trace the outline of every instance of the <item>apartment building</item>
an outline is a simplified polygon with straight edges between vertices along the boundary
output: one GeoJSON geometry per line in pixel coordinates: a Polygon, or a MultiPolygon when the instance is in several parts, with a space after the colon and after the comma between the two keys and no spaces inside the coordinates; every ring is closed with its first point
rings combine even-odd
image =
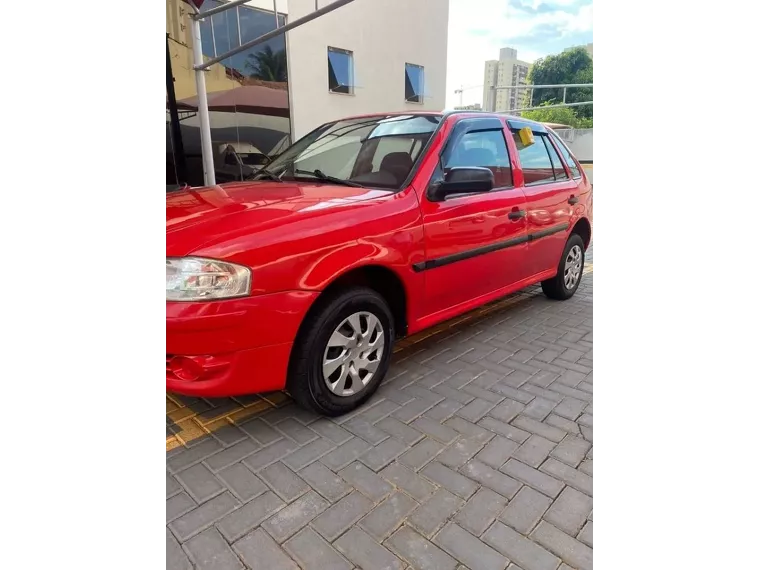
{"type": "Polygon", "coordinates": [[[483,97],[483,107],[484,111],[506,112],[521,108],[528,89],[522,89],[518,87],[527,85],[527,78],[531,64],[517,58],[517,49],[506,47],[500,50],[499,60],[489,60],[485,62],[483,97]],[[514,89],[498,89],[505,86],[517,87],[514,89]]]}

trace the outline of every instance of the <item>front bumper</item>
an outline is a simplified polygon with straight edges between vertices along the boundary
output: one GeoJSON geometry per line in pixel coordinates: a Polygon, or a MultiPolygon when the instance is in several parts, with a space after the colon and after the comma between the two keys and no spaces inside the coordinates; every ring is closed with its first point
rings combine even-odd
{"type": "Polygon", "coordinates": [[[299,327],[306,313],[319,292],[295,291],[219,301],[190,303],[178,302],[166,302],[166,390],[194,396],[217,397],[264,392],[283,389],[285,385],[290,352],[299,327]]]}

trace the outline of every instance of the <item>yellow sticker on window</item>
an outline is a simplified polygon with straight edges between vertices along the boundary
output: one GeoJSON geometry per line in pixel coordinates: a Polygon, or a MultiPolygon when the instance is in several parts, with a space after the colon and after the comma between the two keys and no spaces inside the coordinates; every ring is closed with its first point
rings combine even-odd
{"type": "Polygon", "coordinates": [[[524,146],[529,146],[534,144],[534,136],[532,130],[528,127],[524,127],[518,131],[521,141],[524,146]]]}

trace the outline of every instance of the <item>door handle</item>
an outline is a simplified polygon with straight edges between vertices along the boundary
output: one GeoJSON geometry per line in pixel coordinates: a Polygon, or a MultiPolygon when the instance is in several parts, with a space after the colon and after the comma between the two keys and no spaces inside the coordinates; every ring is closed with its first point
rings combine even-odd
{"type": "Polygon", "coordinates": [[[570,205],[574,205],[578,203],[579,202],[579,198],[578,198],[573,195],[569,198],[568,202],[570,205]]]}
{"type": "Polygon", "coordinates": [[[508,214],[508,218],[512,220],[517,220],[522,218],[526,216],[526,211],[524,210],[514,210],[508,214]]]}

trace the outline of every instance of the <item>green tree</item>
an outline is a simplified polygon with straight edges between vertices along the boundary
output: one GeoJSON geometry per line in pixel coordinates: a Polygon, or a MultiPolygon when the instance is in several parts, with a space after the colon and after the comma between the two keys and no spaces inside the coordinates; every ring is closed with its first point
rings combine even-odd
{"type": "Polygon", "coordinates": [[[531,111],[526,111],[522,113],[524,117],[538,122],[547,123],[554,123],[566,125],[576,128],[592,128],[593,124],[592,118],[579,117],[576,112],[576,108],[564,107],[549,107],[549,105],[555,105],[556,101],[551,100],[543,102],[540,106],[545,108],[536,109],[531,111]]]}
{"type": "MultiPolygon", "coordinates": [[[[535,85],[542,85],[588,83],[593,83],[593,61],[584,48],[578,47],[557,55],[553,55],[538,59],[533,65],[528,76],[528,83],[535,85]]],[[[532,106],[538,106],[550,100],[561,102],[563,97],[563,89],[539,89],[533,91],[532,106]]],[[[570,103],[588,101],[592,101],[592,88],[568,88],[566,102],[570,103]]],[[[574,108],[578,117],[587,118],[593,118],[592,104],[574,108]]]]}
{"type": "Polygon", "coordinates": [[[287,63],[285,50],[281,50],[274,52],[270,46],[266,46],[263,50],[249,55],[245,66],[252,71],[250,77],[267,81],[279,82],[283,82],[287,81],[287,63]]]}

